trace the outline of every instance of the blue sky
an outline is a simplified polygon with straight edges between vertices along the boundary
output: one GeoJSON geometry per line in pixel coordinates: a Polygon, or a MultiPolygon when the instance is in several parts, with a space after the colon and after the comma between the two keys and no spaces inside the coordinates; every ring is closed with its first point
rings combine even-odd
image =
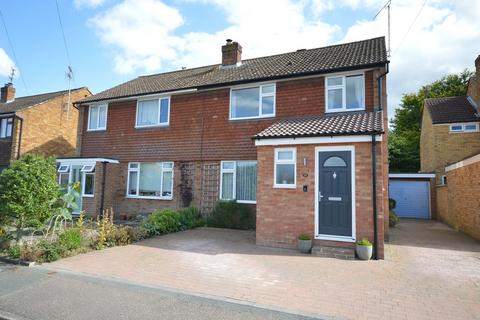
{"type": "MultiPolygon", "coordinates": [[[[72,86],[88,86],[92,92],[99,92],[140,75],[219,62],[221,46],[226,38],[238,40],[244,48],[244,57],[248,58],[372,37],[386,34],[386,15],[382,14],[375,22],[371,18],[383,6],[384,0],[290,0],[170,0],[72,0],[58,0],[75,78],[72,86]]],[[[447,1],[435,0],[423,4],[423,0],[394,1],[392,5],[392,47],[395,52],[392,61],[389,85],[389,107],[397,105],[402,93],[417,89],[420,85],[450,72],[457,72],[467,67],[473,70],[473,61],[479,53],[480,29],[480,5],[466,1],[459,1],[454,5],[447,1]],[[413,23],[415,16],[420,13],[419,18],[413,23]]],[[[15,60],[4,29],[0,25],[0,48],[9,58],[0,59],[0,79],[6,83],[9,64],[16,63],[26,85],[18,77],[13,80],[19,96],[68,89],[66,73],[68,63],[64,47],[54,0],[34,1],[13,1],[2,1],[0,5],[18,60],[15,60]]]]}

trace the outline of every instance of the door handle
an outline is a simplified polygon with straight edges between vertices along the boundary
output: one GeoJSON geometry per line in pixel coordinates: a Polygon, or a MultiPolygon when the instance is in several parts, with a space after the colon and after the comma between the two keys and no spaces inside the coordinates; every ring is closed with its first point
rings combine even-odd
{"type": "Polygon", "coordinates": [[[323,197],[324,197],[321,192],[320,190],[318,193],[318,198],[320,203],[321,202],[323,197]]]}

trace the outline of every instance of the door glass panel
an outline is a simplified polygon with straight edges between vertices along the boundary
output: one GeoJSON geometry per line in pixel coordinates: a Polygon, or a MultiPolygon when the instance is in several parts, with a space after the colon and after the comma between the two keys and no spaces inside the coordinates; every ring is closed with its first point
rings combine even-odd
{"type": "Polygon", "coordinates": [[[347,165],[345,161],[341,158],[336,156],[332,156],[325,160],[325,161],[323,165],[325,167],[346,167],[347,165]]]}
{"type": "MultiPolygon", "coordinates": [[[[79,187],[79,190],[82,190],[81,181],[82,176],[81,170],[83,166],[81,165],[72,165],[71,170],[72,179],[71,180],[72,184],[75,185],[78,183],[79,187]]],[[[78,213],[81,209],[82,200],[81,193],[79,192],[76,197],[75,201],[78,207],[78,209],[74,211],[74,213],[78,213]]]]}

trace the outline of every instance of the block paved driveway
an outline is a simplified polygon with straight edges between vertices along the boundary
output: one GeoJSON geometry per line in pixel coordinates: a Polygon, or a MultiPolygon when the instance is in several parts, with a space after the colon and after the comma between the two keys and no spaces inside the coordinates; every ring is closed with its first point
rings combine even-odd
{"type": "Polygon", "coordinates": [[[118,278],[139,283],[240,300],[311,315],[344,319],[480,319],[480,244],[439,222],[402,220],[399,226],[392,231],[391,243],[386,246],[386,261],[348,261],[302,255],[290,250],[276,249],[255,246],[253,232],[204,228],[158,237],[124,247],[118,247],[68,258],[45,266],[49,268],[62,269],[95,275],[118,278]]]}

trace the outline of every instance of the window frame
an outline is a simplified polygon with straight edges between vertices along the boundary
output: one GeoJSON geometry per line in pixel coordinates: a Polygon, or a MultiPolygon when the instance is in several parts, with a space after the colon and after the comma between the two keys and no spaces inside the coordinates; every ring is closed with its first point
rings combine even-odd
{"type": "Polygon", "coordinates": [[[93,198],[95,195],[96,188],[95,177],[95,173],[93,172],[80,171],[82,172],[82,197],[88,197],[93,198]],[[93,192],[90,194],[86,194],[85,191],[86,183],[85,183],[87,174],[93,176],[93,192]]]}
{"type": "Polygon", "coordinates": [[[60,164],[58,167],[57,172],[60,173],[69,173],[70,169],[70,165],[68,164],[60,164]],[[62,167],[67,167],[63,169],[62,168],[62,167]]]}
{"type": "Polygon", "coordinates": [[[237,163],[240,162],[251,162],[256,164],[258,169],[258,161],[256,160],[223,160],[220,164],[220,179],[219,194],[219,198],[220,200],[229,201],[234,200],[239,203],[250,204],[255,204],[258,202],[255,200],[240,200],[236,199],[236,188],[237,176],[236,178],[237,170],[237,163]],[[233,193],[233,198],[231,199],[227,199],[222,197],[223,183],[223,174],[225,173],[232,173],[233,175],[233,189],[232,187],[233,193]],[[223,166],[224,163],[233,163],[233,169],[224,169],[223,166]]]}
{"type": "Polygon", "coordinates": [[[172,172],[172,187],[171,196],[166,197],[166,196],[139,196],[140,182],[141,166],[142,162],[132,162],[128,162],[127,173],[126,198],[141,199],[166,200],[172,200],[174,191],[174,161],[154,161],[152,162],[143,162],[144,163],[154,163],[161,164],[161,168],[160,181],[159,183],[160,187],[160,194],[164,193],[163,192],[163,180],[164,172],[172,172]],[[129,194],[130,172],[137,172],[136,191],[136,195],[129,194]],[[171,168],[164,169],[164,164],[171,163],[171,168]],[[136,164],[138,168],[131,168],[131,164],[136,164]]]}
{"type": "Polygon", "coordinates": [[[96,165],[94,164],[86,164],[82,166],[81,171],[81,172],[86,173],[90,173],[94,172],[95,168],[96,165]]]}
{"type": "Polygon", "coordinates": [[[2,117],[4,118],[0,118],[0,139],[4,139],[11,138],[13,134],[13,130],[14,122],[13,117],[2,117]],[[5,127],[3,127],[3,123],[5,123],[5,127]],[[10,126],[10,130],[6,129],[10,126]]]}
{"type": "Polygon", "coordinates": [[[229,120],[243,120],[256,119],[271,118],[276,116],[276,82],[267,82],[269,83],[264,83],[244,85],[240,86],[231,87],[230,90],[229,113],[229,120]],[[233,92],[237,90],[247,89],[251,89],[253,88],[259,88],[259,95],[258,116],[240,117],[233,117],[233,92]],[[269,114],[262,114],[262,99],[265,97],[273,97],[273,113],[269,114]],[[263,88],[268,86],[273,86],[273,93],[263,94],[263,88]]]}
{"type": "Polygon", "coordinates": [[[455,123],[449,124],[449,133],[472,133],[479,132],[479,123],[469,122],[466,123],[455,123]],[[470,125],[475,125],[475,129],[474,130],[470,129],[465,129],[467,128],[465,127],[470,125]],[[455,127],[458,127],[459,126],[462,128],[459,130],[454,130],[451,128],[455,127]]]}
{"type": "Polygon", "coordinates": [[[142,128],[163,127],[167,127],[170,125],[171,103],[171,97],[172,96],[168,95],[166,96],[152,97],[137,99],[136,108],[135,124],[135,128],[142,128]],[[156,124],[143,125],[139,125],[138,123],[139,107],[140,102],[145,101],[151,101],[153,100],[157,100],[158,116],[156,124]],[[168,108],[167,121],[166,123],[162,123],[160,122],[161,114],[161,101],[165,99],[167,99],[168,103],[168,108]]]}
{"type": "Polygon", "coordinates": [[[273,188],[283,188],[292,189],[296,188],[297,182],[297,157],[296,148],[275,148],[274,153],[274,179],[273,188]],[[294,183],[292,184],[277,184],[277,164],[293,164],[294,166],[294,183]],[[279,160],[278,157],[278,153],[282,151],[291,151],[293,152],[292,159],[290,160],[279,160]]]}
{"type": "Polygon", "coordinates": [[[365,71],[356,72],[342,73],[332,74],[328,76],[325,76],[324,80],[325,94],[325,113],[344,112],[357,111],[366,110],[366,96],[365,92],[366,88],[365,79],[365,71]],[[359,108],[351,109],[346,109],[346,78],[354,76],[362,76],[363,84],[363,93],[364,97],[363,102],[363,106],[359,108]],[[342,108],[329,109],[328,102],[328,93],[329,89],[342,89],[342,108]],[[332,78],[342,78],[342,85],[328,86],[328,79],[332,78]]]}
{"type": "Polygon", "coordinates": [[[88,132],[101,131],[106,131],[107,127],[108,119],[108,103],[103,103],[105,104],[99,104],[91,105],[90,104],[88,113],[87,130],[88,132]],[[105,107],[105,125],[102,127],[99,126],[100,118],[100,112],[97,113],[97,118],[96,122],[97,126],[95,129],[90,128],[92,108],[97,108],[99,109],[103,107],[105,107]]]}

